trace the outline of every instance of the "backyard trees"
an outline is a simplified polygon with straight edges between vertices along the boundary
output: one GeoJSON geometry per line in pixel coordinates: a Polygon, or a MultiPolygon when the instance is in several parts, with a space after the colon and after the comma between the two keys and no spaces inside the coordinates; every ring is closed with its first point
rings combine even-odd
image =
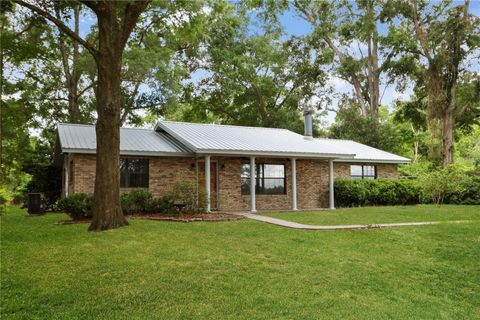
{"type": "Polygon", "coordinates": [[[120,148],[121,74],[123,52],[127,41],[141,14],[146,8],[150,1],[81,1],[82,4],[94,12],[98,21],[98,45],[82,38],[72,30],[62,21],[56,18],[52,12],[55,3],[49,2],[28,2],[20,0],[15,0],[16,3],[29,9],[36,14],[41,16],[57,26],[61,32],[82,45],[93,57],[96,63],[98,76],[95,91],[98,118],[96,126],[97,145],[96,172],[93,211],[93,220],[89,229],[97,231],[119,227],[128,224],[123,215],[120,205],[120,181],[118,165],[120,157],[120,148]]]}
{"type": "Polygon", "coordinates": [[[30,119],[34,118],[36,111],[32,106],[16,98],[21,88],[31,88],[25,81],[17,81],[13,75],[20,73],[20,64],[24,61],[33,61],[41,57],[49,57],[51,52],[35,43],[45,40],[44,33],[45,28],[37,17],[28,17],[18,22],[8,16],[14,10],[12,2],[0,2],[0,35],[1,46],[0,55],[0,158],[0,184],[10,192],[23,185],[28,178],[22,170],[22,162],[31,149],[28,132],[30,119]]]}
{"type": "Polygon", "coordinates": [[[324,100],[329,98],[325,92],[326,74],[322,68],[328,59],[321,55],[314,56],[312,46],[301,37],[292,37],[284,40],[281,29],[270,21],[262,21],[251,16],[245,6],[233,4],[226,1],[215,2],[207,19],[207,35],[202,42],[203,51],[198,59],[198,66],[196,70],[199,80],[189,83],[184,89],[183,104],[180,111],[176,110],[174,115],[188,121],[216,121],[227,124],[286,128],[303,133],[303,122],[299,108],[299,104],[302,99],[313,98],[316,108],[321,109],[324,105],[324,100]],[[254,19],[257,27],[254,33],[250,32],[249,25],[253,23],[254,19]]]}
{"type": "Polygon", "coordinates": [[[467,69],[467,60],[475,55],[480,45],[480,19],[469,13],[469,1],[467,0],[462,4],[453,7],[450,2],[433,3],[413,1],[399,5],[402,18],[396,29],[397,35],[402,35],[402,40],[390,43],[402,56],[400,61],[406,66],[402,72],[410,74],[414,79],[418,89],[425,91],[427,100],[426,106],[428,126],[432,137],[430,144],[432,160],[448,165],[454,161],[454,133],[456,118],[463,114],[471,112],[473,105],[469,103],[459,104],[460,100],[456,98],[459,81],[467,69]]]}
{"type": "Polygon", "coordinates": [[[382,100],[381,88],[394,81],[386,76],[387,69],[394,55],[394,51],[387,47],[382,45],[386,36],[379,32],[380,26],[386,28],[393,23],[389,9],[383,2],[372,0],[355,2],[347,1],[341,1],[331,2],[311,0],[295,0],[294,6],[299,15],[311,25],[313,29],[310,35],[311,39],[316,42],[316,47],[321,51],[325,45],[330,49],[334,57],[333,62],[336,75],[351,84],[354,90],[355,101],[360,113],[364,117],[371,117],[378,121],[379,108],[382,100]]]}

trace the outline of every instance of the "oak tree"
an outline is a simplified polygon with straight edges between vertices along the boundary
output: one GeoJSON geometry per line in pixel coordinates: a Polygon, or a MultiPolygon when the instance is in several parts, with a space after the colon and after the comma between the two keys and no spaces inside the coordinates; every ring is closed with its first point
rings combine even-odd
{"type": "Polygon", "coordinates": [[[60,31],[82,45],[94,58],[97,68],[97,80],[95,93],[97,108],[96,139],[97,143],[96,156],[96,172],[93,209],[93,220],[89,230],[97,231],[120,227],[128,224],[122,212],[120,204],[120,174],[119,170],[120,150],[121,100],[121,73],[123,53],[127,41],[141,14],[147,7],[150,1],[146,0],[132,1],[78,1],[84,6],[93,11],[97,18],[98,24],[98,43],[96,44],[82,38],[66,24],[55,16],[55,2],[38,2],[18,0],[13,1],[41,16],[57,26],[60,31]]]}

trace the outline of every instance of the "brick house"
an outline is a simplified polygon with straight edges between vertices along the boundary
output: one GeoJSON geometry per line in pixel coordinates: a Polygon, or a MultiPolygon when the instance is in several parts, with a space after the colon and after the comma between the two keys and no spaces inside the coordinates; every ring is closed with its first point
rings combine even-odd
{"type": "MultiPolygon", "coordinates": [[[[253,212],[261,210],[334,208],[333,191],[333,178],[373,179],[378,178],[394,179],[398,177],[397,165],[411,160],[349,140],[324,139],[312,138],[310,116],[306,115],[305,136],[283,129],[265,128],[159,121],[154,129],[122,128],[120,145],[121,192],[142,188],[147,189],[155,196],[160,196],[170,191],[177,181],[194,181],[199,187],[205,189],[208,197],[208,210],[242,211],[249,210],[253,212]],[[255,172],[255,179],[250,179],[250,172],[255,172]]],[[[64,196],[76,193],[92,194],[94,189],[96,140],[95,127],[91,125],[59,124],[56,149],[56,162],[63,167],[62,192],[64,196]]]]}

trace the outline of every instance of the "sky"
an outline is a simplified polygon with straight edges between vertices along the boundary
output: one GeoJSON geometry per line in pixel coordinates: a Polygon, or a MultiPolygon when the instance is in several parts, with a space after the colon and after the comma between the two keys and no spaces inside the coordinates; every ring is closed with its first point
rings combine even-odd
{"type": "MultiPolygon", "coordinates": [[[[280,21],[284,28],[285,36],[287,38],[291,36],[302,36],[311,32],[311,26],[294,12],[294,10],[289,10],[280,16],[280,21]]],[[[412,85],[409,86],[402,92],[397,91],[394,85],[391,85],[386,88],[381,88],[381,93],[384,89],[383,97],[381,104],[391,108],[397,99],[407,100],[413,92],[412,85]]],[[[353,89],[350,84],[343,80],[331,75],[331,78],[328,84],[333,85],[337,94],[348,93],[352,92],[353,89]]],[[[92,16],[87,15],[82,17],[81,22],[80,31],[83,37],[88,33],[95,20],[92,16]]],[[[480,0],[471,0],[470,5],[470,12],[476,16],[480,16],[480,0]]],[[[328,112],[321,120],[327,123],[331,123],[334,121],[335,113],[333,112],[328,112]]],[[[453,5],[462,4],[464,0],[453,1],[453,5]]],[[[332,104],[335,106],[337,102],[337,98],[334,98],[332,104]]],[[[195,78],[201,78],[201,75],[195,75],[195,78]]],[[[480,69],[479,65],[474,69],[480,69]]]]}

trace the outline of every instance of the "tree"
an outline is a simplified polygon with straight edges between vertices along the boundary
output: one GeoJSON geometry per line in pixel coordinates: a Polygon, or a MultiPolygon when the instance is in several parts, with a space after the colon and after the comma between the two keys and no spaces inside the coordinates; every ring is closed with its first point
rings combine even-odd
{"type": "Polygon", "coordinates": [[[23,105],[16,96],[23,84],[13,81],[11,75],[11,70],[18,71],[18,65],[25,61],[33,61],[38,58],[49,54],[44,48],[35,44],[46,39],[42,36],[44,32],[41,21],[34,17],[28,17],[18,22],[12,17],[13,9],[12,3],[6,2],[0,2],[1,43],[0,58],[0,175],[0,184],[7,188],[9,192],[13,191],[24,183],[27,175],[22,171],[22,161],[30,150],[28,129],[30,120],[35,116],[36,110],[29,105],[23,105]]]}
{"type": "Polygon", "coordinates": [[[181,82],[187,80],[191,74],[198,50],[202,38],[207,37],[205,18],[208,14],[207,5],[202,1],[170,2],[162,1],[151,5],[135,28],[124,54],[124,65],[122,77],[122,122],[137,125],[142,124],[144,118],[138,115],[137,110],[144,110],[151,114],[164,115],[167,109],[174,110],[178,107],[178,97],[183,87],[181,82]]]}
{"type": "Polygon", "coordinates": [[[423,86],[427,96],[427,115],[428,125],[432,135],[432,159],[439,159],[445,166],[454,162],[454,135],[456,118],[472,109],[468,104],[458,105],[457,94],[458,83],[463,73],[467,70],[465,64],[468,59],[479,60],[475,56],[480,44],[480,20],[469,13],[469,1],[467,0],[462,4],[453,7],[450,2],[444,1],[439,3],[419,2],[400,2],[402,19],[396,28],[398,34],[403,34],[402,40],[393,44],[402,55],[403,66],[410,65],[403,70],[410,72],[420,90],[423,86]]]}
{"type": "Polygon", "coordinates": [[[253,34],[248,29],[252,19],[242,5],[234,5],[224,1],[214,2],[207,24],[207,36],[203,41],[203,56],[197,59],[199,67],[195,69],[200,79],[191,82],[185,86],[181,107],[166,115],[190,121],[212,121],[227,124],[288,128],[298,132],[303,132],[303,121],[299,106],[305,100],[312,99],[317,110],[323,108],[328,96],[325,92],[326,73],[322,69],[325,57],[318,55],[314,57],[311,46],[302,37],[293,37],[283,41],[281,30],[268,21],[258,27],[257,31],[253,34]]]}
{"type": "MultiPolygon", "coordinates": [[[[431,135],[428,131],[428,117],[427,113],[428,97],[425,86],[417,86],[415,92],[408,101],[397,101],[395,105],[394,122],[404,128],[409,128],[408,132],[404,131],[404,136],[412,136],[412,142],[414,146],[414,153],[413,155],[414,163],[421,155],[437,164],[441,164],[441,159],[438,155],[438,144],[432,142],[431,135]]],[[[473,73],[464,72],[459,79],[456,90],[456,104],[457,106],[455,114],[455,140],[458,141],[458,137],[466,138],[470,135],[474,128],[480,124],[480,76],[473,73]]],[[[469,158],[465,156],[461,158],[469,158]]]]}
{"type": "Polygon", "coordinates": [[[97,67],[98,77],[95,93],[98,117],[96,125],[97,148],[96,153],[96,173],[93,212],[93,220],[89,230],[97,231],[120,227],[128,224],[122,212],[120,204],[120,179],[119,174],[120,148],[121,74],[123,52],[128,39],[139,18],[140,14],[145,10],[150,1],[79,1],[94,12],[98,21],[98,46],[82,38],[72,30],[62,21],[56,18],[52,12],[53,3],[28,2],[21,0],[13,0],[18,4],[29,9],[34,13],[41,16],[57,26],[60,31],[82,45],[93,57],[97,67]]]}
{"type": "Polygon", "coordinates": [[[372,117],[377,120],[382,97],[381,86],[385,87],[393,82],[394,78],[388,78],[386,71],[396,52],[382,45],[387,36],[379,32],[380,25],[386,29],[393,24],[391,7],[385,5],[383,1],[370,0],[353,2],[349,1],[337,1],[333,2],[312,0],[296,0],[293,5],[302,18],[312,25],[313,29],[310,36],[316,43],[318,51],[324,50],[324,46],[328,47],[334,57],[336,75],[351,84],[354,90],[354,96],[361,115],[365,117],[372,117]]]}
{"type": "MultiPolygon", "coordinates": [[[[81,64],[88,54],[82,50],[79,42],[70,38],[60,31],[52,35],[52,45],[57,46],[60,54],[65,86],[67,93],[66,99],[68,104],[68,122],[73,123],[81,123],[84,117],[81,113],[80,108],[80,98],[95,85],[94,81],[84,84],[81,88],[82,74],[89,70],[82,70],[81,64]]],[[[72,9],[68,3],[54,2],[55,16],[58,20],[62,20],[62,17],[66,12],[69,19],[69,11],[73,11],[72,15],[74,28],[73,31],[77,37],[80,37],[80,19],[82,8],[80,4],[74,4],[72,9]]]]}
{"type": "Polygon", "coordinates": [[[378,121],[371,117],[365,118],[358,113],[355,105],[356,101],[350,101],[345,98],[340,103],[344,106],[336,114],[335,122],[329,127],[328,134],[329,138],[352,140],[377,148],[387,151],[397,153],[402,153],[402,146],[404,138],[400,133],[397,127],[392,123],[391,119],[388,115],[386,108],[381,108],[378,121]]]}

